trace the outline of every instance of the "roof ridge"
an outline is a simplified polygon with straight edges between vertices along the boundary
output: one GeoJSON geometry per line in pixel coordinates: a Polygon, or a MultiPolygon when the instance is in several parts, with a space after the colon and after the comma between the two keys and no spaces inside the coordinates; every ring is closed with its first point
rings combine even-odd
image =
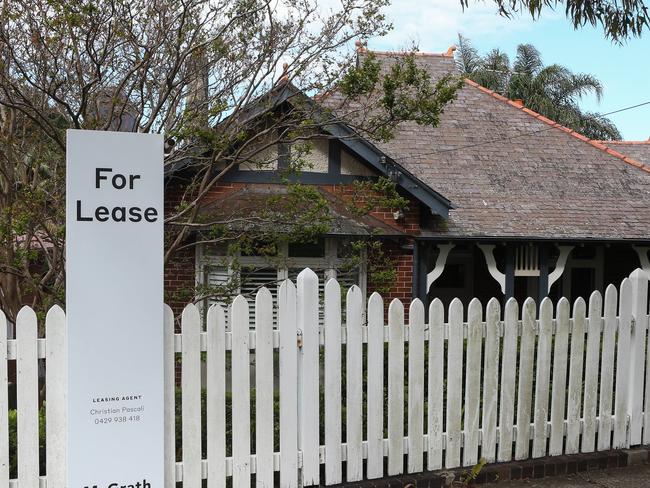
{"type": "Polygon", "coordinates": [[[612,144],[617,145],[615,144],[624,145],[650,145],[650,139],[641,141],[621,140],[603,140],[595,141],[606,145],[608,144],[612,144]]]}
{"type": "Polygon", "coordinates": [[[552,127],[560,130],[608,154],[621,160],[626,163],[650,174],[650,167],[638,161],[610,148],[605,145],[606,141],[600,141],[592,140],[581,134],[542,115],[525,107],[521,101],[514,101],[467,78],[464,78],[465,83],[529,115],[552,127]]]}
{"type": "Polygon", "coordinates": [[[429,56],[433,57],[454,58],[454,53],[456,49],[455,45],[450,46],[446,52],[441,53],[437,52],[409,51],[395,51],[375,50],[369,49],[363,45],[357,45],[357,51],[359,52],[376,54],[383,55],[393,55],[398,56],[407,54],[409,55],[413,55],[417,57],[425,57],[429,56]]]}

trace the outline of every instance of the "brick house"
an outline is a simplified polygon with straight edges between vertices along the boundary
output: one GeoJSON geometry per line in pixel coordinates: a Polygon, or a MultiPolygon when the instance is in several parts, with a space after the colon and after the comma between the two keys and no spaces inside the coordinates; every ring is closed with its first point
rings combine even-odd
{"type": "MultiPolygon", "coordinates": [[[[240,256],[241,263],[256,270],[242,282],[242,293],[285,278],[294,278],[299,270],[309,265],[325,280],[333,276],[343,283],[358,283],[367,296],[375,288],[363,263],[351,271],[340,273],[341,250],[354,238],[372,235],[379,238],[395,262],[397,277],[385,299],[399,298],[407,303],[415,296],[427,301],[437,296],[447,303],[456,296],[466,303],[474,296],[485,302],[490,298],[564,296],[572,300],[620,281],[640,265],[650,274],[650,143],[606,142],[593,141],[485,88],[467,79],[456,100],[446,107],[439,125],[434,128],[402,123],[389,143],[378,143],[358,137],[342,122],[323,127],[329,137],[315,142],[310,169],[297,176],[302,183],[315,186],[329,204],[333,219],[330,231],[315,244],[289,245],[280,251],[285,259],[281,265],[265,262],[258,256],[240,256]],[[390,178],[409,202],[407,211],[395,213],[379,208],[362,217],[347,211],[353,180],[372,180],[381,176],[390,178]]],[[[277,168],[261,170],[243,167],[231,170],[201,204],[202,210],[213,215],[244,213],[265,195],[283,193],[278,181],[283,154],[279,148],[277,168]]],[[[167,264],[165,280],[166,292],[192,288],[195,283],[220,283],[230,274],[224,253],[198,245],[177,255],[167,264]]],[[[452,49],[443,54],[417,54],[417,63],[435,79],[456,69],[452,49]]],[[[398,53],[374,52],[381,62],[389,65],[398,53]]],[[[177,312],[189,297],[180,297],[170,300],[177,312]]],[[[173,188],[176,174],[169,175],[168,188],[173,188]]],[[[170,205],[174,199],[174,190],[167,192],[170,205]]]]}

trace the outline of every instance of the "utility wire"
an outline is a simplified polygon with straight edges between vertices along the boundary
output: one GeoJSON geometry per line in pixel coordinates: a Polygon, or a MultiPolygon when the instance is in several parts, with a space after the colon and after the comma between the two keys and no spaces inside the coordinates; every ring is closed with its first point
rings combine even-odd
{"type": "MultiPolygon", "coordinates": [[[[503,141],[508,141],[514,139],[531,135],[555,129],[557,129],[557,126],[549,126],[544,128],[507,137],[499,138],[468,145],[455,147],[454,148],[438,150],[425,153],[408,153],[403,156],[428,156],[481,146],[503,141]]],[[[610,115],[641,107],[646,105],[650,105],[650,100],[630,106],[629,106],[606,113],[602,114],[596,114],[600,117],[604,117],[610,115]]],[[[559,125],[563,124],[555,123],[559,125]]]]}

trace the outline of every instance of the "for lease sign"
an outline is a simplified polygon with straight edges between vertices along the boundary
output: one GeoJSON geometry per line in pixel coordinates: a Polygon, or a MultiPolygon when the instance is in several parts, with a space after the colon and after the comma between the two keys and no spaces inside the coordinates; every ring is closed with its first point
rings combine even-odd
{"type": "Polygon", "coordinates": [[[125,486],[163,488],[163,139],[161,135],[115,132],[68,130],[67,135],[66,283],[66,304],[68,324],[69,383],[68,388],[68,488],[104,488],[125,486]]]}

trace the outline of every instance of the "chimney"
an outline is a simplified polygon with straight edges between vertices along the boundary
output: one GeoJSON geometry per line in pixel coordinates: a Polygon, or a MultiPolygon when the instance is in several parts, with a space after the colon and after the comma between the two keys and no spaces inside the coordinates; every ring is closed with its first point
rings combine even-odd
{"type": "Polygon", "coordinates": [[[188,62],[188,78],[189,76],[187,103],[188,109],[194,113],[195,118],[194,122],[196,127],[207,127],[208,125],[208,66],[204,50],[197,50],[191,57],[188,62]]]}

